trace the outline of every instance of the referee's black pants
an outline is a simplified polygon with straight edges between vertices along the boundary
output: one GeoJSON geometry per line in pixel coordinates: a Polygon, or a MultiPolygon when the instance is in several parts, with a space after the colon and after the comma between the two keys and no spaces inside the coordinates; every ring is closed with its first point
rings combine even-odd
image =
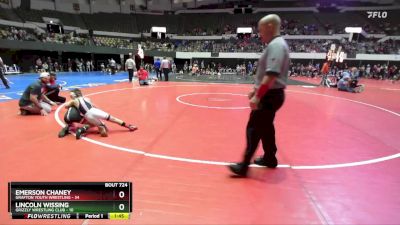
{"type": "Polygon", "coordinates": [[[243,163],[246,167],[249,165],[251,160],[254,155],[257,148],[261,139],[264,152],[264,160],[267,161],[272,158],[274,158],[277,151],[275,140],[275,135],[274,120],[276,112],[280,109],[284,102],[285,96],[283,89],[273,89],[268,91],[265,95],[260,101],[258,109],[254,110],[250,113],[250,117],[247,125],[246,132],[247,145],[244,156],[243,163]]]}
{"type": "Polygon", "coordinates": [[[169,72],[169,69],[167,68],[163,68],[162,71],[164,74],[164,80],[167,81],[169,80],[169,74],[168,76],[169,72]]]}
{"type": "Polygon", "coordinates": [[[129,82],[132,82],[134,71],[133,69],[128,69],[129,78],[129,82]]]}
{"type": "Polygon", "coordinates": [[[1,79],[3,83],[6,88],[10,88],[9,87],[7,80],[4,76],[3,70],[0,66],[0,79],[1,79]]]}

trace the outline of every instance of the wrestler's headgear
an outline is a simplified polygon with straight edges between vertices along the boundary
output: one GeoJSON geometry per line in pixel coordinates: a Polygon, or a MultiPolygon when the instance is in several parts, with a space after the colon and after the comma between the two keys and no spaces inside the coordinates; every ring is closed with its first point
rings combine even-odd
{"type": "Polygon", "coordinates": [[[75,97],[82,97],[83,95],[80,89],[76,88],[72,90],[71,89],[71,94],[75,97]]]}

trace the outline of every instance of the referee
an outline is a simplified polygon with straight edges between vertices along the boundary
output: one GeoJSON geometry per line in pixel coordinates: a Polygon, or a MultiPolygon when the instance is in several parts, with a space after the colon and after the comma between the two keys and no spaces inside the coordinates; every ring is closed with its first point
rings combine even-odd
{"type": "Polygon", "coordinates": [[[163,56],[163,60],[161,61],[160,70],[161,68],[163,75],[164,73],[164,79],[165,81],[169,81],[169,73],[171,66],[170,61],[164,57],[163,56]]]}
{"type": "Polygon", "coordinates": [[[4,74],[6,73],[4,71],[3,73],[4,65],[2,58],[0,56],[0,78],[2,81],[6,89],[9,89],[10,88],[6,78],[5,78],[4,74]]]}
{"type": "Polygon", "coordinates": [[[129,53],[129,58],[125,63],[125,67],[128,71],[129,77],[129,82],[132,82],[133,77],[134,73],[134,71],[137,71],[136,65],[134,59],[133,61],[133,57],[132,53],[129,53]]]}
{"type": "Polygon", "coordinates": [[[283,104],[285,97],[284,90],[286,86],[287,79],[290,61],[289,56],[289,49],[287,43],[280,35],[280,29],[281,21],[279,15],[271,14],[264,17],[259,21],[258,26],[261,41],[268,44],[260,58],[258,64],[254,89],[249,94],[251,111],[246,130],[247,146],[244,155],[243,160],[239,163],[229,165],[229,169],[235,174],[241,176],[246,176],[250,162],[258,146],[261,139],[264,151],[264,155],[254,160],[255,164],[272,168],[276,168],[278,163],[275,155],[277,151],[275,140],[274,118],[276,113],[283,104]]]}

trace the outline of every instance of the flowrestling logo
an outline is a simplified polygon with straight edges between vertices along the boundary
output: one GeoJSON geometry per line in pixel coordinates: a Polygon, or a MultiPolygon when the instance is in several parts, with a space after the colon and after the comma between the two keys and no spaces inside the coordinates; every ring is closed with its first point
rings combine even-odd
{"type": "Polygon", "coordinates": [[[387,11],[367,11],[368,17],[369,18],[373,18],[371,19],[378,18],[387,18],[388,14],[387,11]]]}

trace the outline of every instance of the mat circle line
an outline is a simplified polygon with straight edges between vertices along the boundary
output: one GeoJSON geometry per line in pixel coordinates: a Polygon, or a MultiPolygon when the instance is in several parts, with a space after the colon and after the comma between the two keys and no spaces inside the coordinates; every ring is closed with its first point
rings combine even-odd
{"type": "MultiPolygon", "coordinates": [[[[177,161],[192,163],[206,164],[211,165],[220,165],[225,166],[231,164],[230,162],[212,161],[206,160],[202,160],[180,157],[176,157],[159,154],[148,153],[144,151],[140,150],[127,148],[109,144],[86,137],[81,138],[88,142],[116,150],[123,151],[135,154],[139,154],[148,157],[172,160],[177,161]]],[[[400,153],[390,155],[386,156],[372,159],[354,162],[346,163],[333,164],[319,165],[302,165],[298,166],[294,165],[280,164],[277,166],[280,168],[303,169],[326,169],[341,168],[358,166],[372,164],[394,159],[398,158],[400,157],[400,153]]],[[[300,93],[321,96],[343,100],[348,101],[375,108],[392,114],[396,116],[400,117],[400,114],[384,108],[367,103],[362,102],[345,98],[310,92],[287,90],[287,92],[300,93]]],[[[130,90],[143,89],[143,87],[136,87],[132,88],[128,88],[114,89],[87,94],[86,96],[91,96],[111,92],[130,90]]],[[[61,104],[56,110],[54,115],[56,122],[62,127],[66,125],[60,119],[58,114],[65,104],[61,104]]],[[[186,86],[209,86],[207,85],[169,85],[167,86],[155,86],[149,88],[164,88],[186,86]]],[[[248,86],[231,85],[227,84],[213,84],[213,86],[222,86],[241,87],[243,88],[248,86]]],[[[256,165],[250,165],[253,167],[259,167],[256,165]]]]}
{"type": "Polygon", "coordinates": [[[187,102],[183,101],[181,98],[188,96],[203,95],[213,95],[211,94],[218,95],[226,95],[239,96],[243,96],[247,97],[247,95],[243,94],[225,93],[191,93],[187,94],[179,95],[180,96],[176,97],[176,101],[183,104],[195,107],[203,108],[216,109],[225,109],[232,110],[245,109],[249,109],[249,106],[228,107],[212,106],[200,105],[187,102]]]}

